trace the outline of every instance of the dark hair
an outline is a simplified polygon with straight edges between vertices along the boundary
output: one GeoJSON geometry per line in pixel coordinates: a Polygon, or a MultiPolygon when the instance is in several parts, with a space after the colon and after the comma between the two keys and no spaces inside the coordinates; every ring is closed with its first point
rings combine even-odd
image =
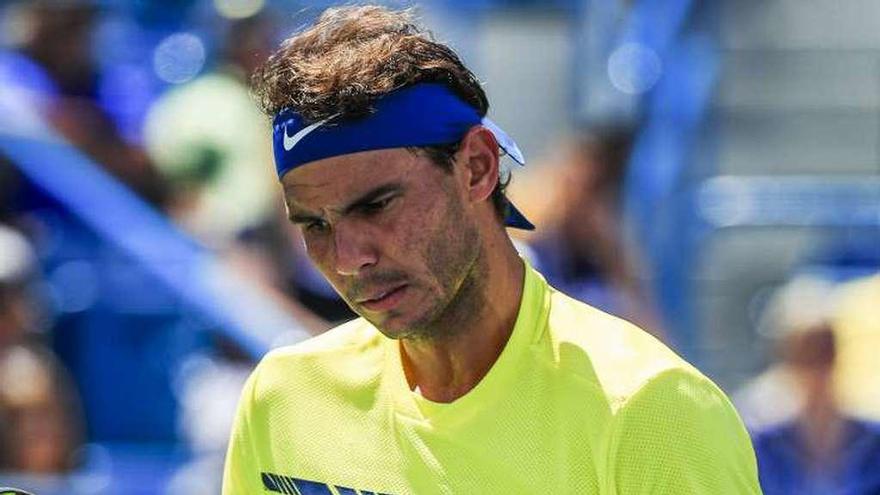
{"type": "MultiPolygon", "coordinates": [[[[442,83],[478,112],[481,117],[486,115],[490,104],[475,74],[466,68],[452,49],[437,41],[416,22],[412,10],[395,11],[379,6],[350,6],[327,9],[312,26],[284,41],[281,46],[252,77],[252,91],[263,111],[272,117],[283,109],[291,109],[308,121],[315,122],[334,116],[344,120],[362,117],[375,111],[374,101],[393,91],[422,82],[442,83]]],[[[413,152],[423,152],[436,164],[449,171],[461,142],[414,148],[413,152]]],[[[508,203],[504,195],[506,182],[500,179],[491,198],[499,217],[505,217],[508,203]]]]}

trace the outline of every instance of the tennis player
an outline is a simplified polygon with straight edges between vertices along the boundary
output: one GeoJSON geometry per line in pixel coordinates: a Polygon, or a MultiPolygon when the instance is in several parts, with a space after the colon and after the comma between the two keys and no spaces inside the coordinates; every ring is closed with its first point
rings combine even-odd
{"type": "Polygon", "coordinates": [[[419,29],[409,13],[369,6],[329,9],[313,26],[285,41],[254,78],[254,90],[266,112],[273,116],[275,161],[291,220],[301,227],[310,258],[360,317],[314,339],[269,353],[260,363],[244,387],[225,465],[224,494],[346,494],[759,494],[753,448],[736,412],[717,386],[643,330],[558,293],[518,255],[504,227],[533,228],[526,218],[504,198],[507,172],[499,164],[503,155],[521,164],[524,158],[512,140],[485,117],[489,104],[479,82],[451,50],[419,29]]]}

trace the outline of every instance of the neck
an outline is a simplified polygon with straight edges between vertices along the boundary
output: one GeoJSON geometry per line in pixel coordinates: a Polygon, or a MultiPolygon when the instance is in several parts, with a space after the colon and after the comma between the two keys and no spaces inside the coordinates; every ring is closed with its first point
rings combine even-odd
{"type": "Polygon", "coordinates": [[[830,387],[826,385],[808,391],[804,406],[804,411],[799,420],[808,457],[813,468],[827,467],[839,454],[840,443],[842,439],[844,419],[837,410],[830,387]]]}
{"type": "Polygon", "coordinates": [[[424,397],[432,401],[446,403],[451,402],[471,391],[488,372],[503,350],[512,332],[519,309],[523,289],[524,265],[506,234],[502,231],[503,237],[484,243],[482,253],[502,253],[497,256],[479,256],[472,271],[455,302],[439,324],[456,326],[456,331],[436,332],[437,337],[401,339],[400,348],[404,371],[411,389],[417,388],[424,397]]]}

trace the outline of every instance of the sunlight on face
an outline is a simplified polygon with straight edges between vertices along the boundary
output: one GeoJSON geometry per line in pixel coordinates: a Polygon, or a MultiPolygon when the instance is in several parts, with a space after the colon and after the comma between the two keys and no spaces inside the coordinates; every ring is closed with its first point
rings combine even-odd
{"type": "Polygon", "coordinates": [[[476,227],[464,212],[462,192],[454,174],[432,163],[427,157],[402,149],[361,152],[317,161],[295,169],[282,178],[290,219],[301,227],[308,254],[323,274],[352,308],[389,336],[398,338],[432,334],[439,331],[434,325],[458,294],[472,270],[479,251],[476,227]]]}

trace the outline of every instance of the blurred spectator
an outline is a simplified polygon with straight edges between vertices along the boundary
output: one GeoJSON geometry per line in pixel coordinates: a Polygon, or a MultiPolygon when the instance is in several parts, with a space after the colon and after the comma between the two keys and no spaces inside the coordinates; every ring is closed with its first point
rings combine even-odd
{"type": "Polygon", "coordinates": [[[775,377],[785,376],[785,380],[762,379],[739,398],[746,401],[745,410],[757,408],[786,410],[788,414],[772,423],[758,426],[753,434],[762,487],[765,494],[860,494],[877,493],[880,488],[880,477],[876,469],[880,462],[880,425],[849,416],[840,409],[835,392],[834,371],[838,355],[835,331],[832,324],[836,308],[833,285],[821,279],[803,276],[794,279],[776,293],[763,318],[762,326],[769,327],[777,339],[780,364],[775,377]]]}
{"type": "Polygon", "coordinates": [[[40,324],[40,312],[32,293],[36,267],[34,256],[25,238],[10,228],[0,225],[0,470],[39,474],[66,472],[74,466],[74,452],[82,441],[78,401],[66,375],[53,355],[41,341],[35,331],[40,324]]]}
{"type": "MultiPolygon", "coordinates": [[[[168,213],[180,227],[211,248],[236,270],[258,284],[265,294],[291,313],[311,332],[318,333],[330,325],[298,301],[298,272],[289,269],[305,257],[297,254],[296,244],[301,242],[288,222],[277,192],[277,179],[273,172],[269,122],[257,109],[249,94],[248,77],[268,55],[274,46],[275,26],[268,15],[263,14],[234,21],[228,26],[217,69],[171,89],[156,100],[148,113],[145,125],[145,142],[148,153],[169,185],[168,213]]],[[[195,353],[185,359],[175,380],[175,390],[180,407],[178,429],[195,456],[176,472],[170,484],[169,493],[218,492],[227,440],[232,424],[238,394],[253,365],[230,341],[221,341],[213,349],[195,353]]]]}
{"type": "Polygon", "coordinates": [[[248,92],[247,77],[267,56],[274,40],[274,27],[267,17],[253,17],[233,22],[228,31],[219,66],[216,70],[168,91],[157,100],[149,111],[145,125],[145,142],[148,152],[172,187],[170,210],[173,217],[188,230],[209,244],[225,246],[241,233],[265,223],[280,205],[275,193],[276,185],[273,177],[269,123],[257,109],[248,92]]]}
{"type": "Polygon", "coordinates": [[[0,62],[6,65],[0,72],[11,72],[18,75],[17,85],[30,89],[44,116],[61,135],[88,155],[145,199],[156,205],[161,205],[165,197],[164,185],[144,152],[124,140],[109,114],[98,102],[99,74],[93,55],[92,37],[99,10],[87,3],[38,0],[30,2],[20,2],[15,5],[18,54],[7,54],[0,62]]]}
{"type": "MultiPolygon", "coordinates": [[[[321,318],[334,321],[354,317],[346,305],[307,260],[297,231],[288,224],[277,191],[277,179],[273,173],[269,122],[257,109],[249,94],[247,78],[274,48],[275,26],[267,13],[231,22],[227,32],[218,69],[168,92],[157,100],[148,115],[145,127],[145,140],[149,153],[173,188],[168,210],[179,224],[206,244],[225,250],[227,257],[268,287],[283,291],[321,318]]],[[[327,324],[317,321],[295,304],[288,307],[316,332],[327,328],[327,324]]]]}
{"type": "Polygon", "coordinates": [[[552,285],[573,296],[601,309],[633,321],[645,328],[657,332],[658,326],[650,300],[645,293],[637,277],[639,270],[633,250],[624,240],[621,210],[621,197],[633,136],[628,130],[607,128],[575,136],[565,141],[559,151],[558,163],[551,164],[560,176],[557,195],[549,208],[553,216],[540,226],[538,237],[531,242],[536,265],[552,285]]]}

